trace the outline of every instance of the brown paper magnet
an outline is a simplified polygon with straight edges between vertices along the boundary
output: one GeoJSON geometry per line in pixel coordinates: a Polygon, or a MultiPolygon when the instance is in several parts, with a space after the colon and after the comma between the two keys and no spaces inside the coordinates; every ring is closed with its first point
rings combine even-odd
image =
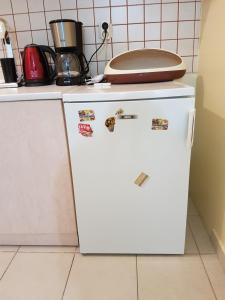
{"type": "Polygon", "coordinates": [[[111,133],[112,132],[114,131],[115,123],[115,117],[111,117],[107,118],[105,122],[105,125],[111,133]]]}
{"type": "Polygon", "coordinates": [[[134,183],[139,186],[142,186],[143,184],[149,177],[148,175],[142,172],[136,179],[134,183]]]}

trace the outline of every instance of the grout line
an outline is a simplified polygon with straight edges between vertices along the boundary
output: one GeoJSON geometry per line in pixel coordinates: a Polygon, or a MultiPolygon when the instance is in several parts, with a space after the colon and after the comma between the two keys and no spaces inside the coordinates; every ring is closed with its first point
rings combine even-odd
{"type": "Polygon", "coordinates": [[[196,19],[197,7],[197,3],[195,0],[194,15],[195,16],[194,19],[195,19],[194,24],[194,32],[193,47],[193,51],[192,66],[192,72],[194,72],[194,61],[195,47],[195,39],[196,25],[196,19]]]}
{"type": "MultiPolygon", "coordinates": [[[[53,12],[58,11],[61,9],[51,9],[49,10],[43,10],[31,11],[34,12],[53,12]]],[[[143,3],[130,4],[128,3],[127,5],[130,6],[137,6],[142,5],[144,4],[143,3]]],[[[174,0],[170,2],[164,2],[164,4],[176,4],[178,0],[176,1],[174,0]]],[[[156,3],[147,3],[145,4],[144,5],[149,6],[160,4],[160,2],[156,3]]],[[[113,7],[125,7],[126,5],[127,4],[118,5],[120,4],[116,5],[110,5],[113,7]]],[[[107,8],[111,6],[109,5],[105,5],[107,6],[93,6],[96,8],[107,8]]],[[[195,0],[191,0],[189,1],[185,1],[185,3],[190,3],[194,4],[195,2],[195,0]]],[[[61,10],[73,10],[77,8],[68,8],[64,9],[63,7],[61,10]]],[[[90,8],[88,7],[79,7],[80,10],[84,10],[90,8]]],[[[7,16],[12,14],[10,13],[4,13],[6,14],[1,14],[1,16],[7,16]]],[[[15,13],[18,14],[26,14],[23,12],[18,12],[20,13],[15,13]]],[[[196,2],[200,3],[202,1],[200,0],[196,0],[196,2]]]]}
{"type": "Polygon", "coordinates": [[[32,43],[34,43],[33,35],[32,31],[31,20],[29,8],[28,1],[26,0],[27,8],[28,12],[27,13],[29,21],[30,31],[31,33],[32,43]]]}
{"type": "Polygon", "coordinates": [[[65,293],[68,283],[71,272],[73,265],[76,253],[75,252],[71,263],[71,264],[68,274],[66,281],[65,286],[63,291],[61,300],[63,300],[65,293]]]}
{"type": "Polygon", "coordinates": [[[16,27],[15,16],[12,3],[12,0],[10,0],[10,4],[12,13],[13,21],[13,25],[15,29],[15,36],[17,48],[16,50],[18,51],[19,58],[21,65],[22,63],[22,62],[19,50],[17,49],[19,49],[19,45],[17,36],[16,27]]]}
{"type": "Polygon", "coordinates": [[[144,16],[143,14],[144,28],[144,49],[146,46],[146,17],[145,19],[146,11],[146,7],[145,0],[143,2],[143,12],[144,16]]]}
{"type": "Polygon", "coordinates": [[[194,234],[191,227],[189,220],[188,221],[189,228],[191,232],[195,243],[199,253],[199,257],[203,266],[204,270],[210,285],[213,293],[216,300],[218,300],[218,298],[217,297],[213,286],[207,271],[203,260],[202,257],[203,254],[201,253],[194,234]]]}
{"type": "MultiPolygon", "coordinates": [[[[39,13],[60,12],[60,10],[45,10],[41,11],[32,11],[29,13],[39,13]]],[[[7,16],[18,15],[24,15],[28,13],[24,12],[22,13],[20,13],[4,14],[0,16],[3,17],[3,18],[7,16]]],[[[180,22],[195,21],[200,21],[202,20],[197,18],[195,19],[179,19],[180,22]]],[[[176,20],[165,20],[167,21],[163,21],[163,23],[167,23],[176,22],[176,20]]],[[[122,7],[128,7],[132,5],[125,5],[123,6],[111,6],[111,8],[122,7]]],[[[71,11],[78,10],[79,9],[74,8],[75,9],[62,9],[62,11],[66,10],[67,11],[71,11]]],[[[160,23],[160,21],[146,21],[146,23],[160,23]]],[[[124,23],[119,23],[117,24],[112,24],[115,25],[124,25],[124,23]]],[[[147,4],[143,5],[141,4],[141,6],[145,6],[152,5],[152,4],[147,4]]],[[[110,8],[110,6],[108,7],[94,7],[97,8],[110,8]]],[[[87,27],[91,27],[93,25],[84,25],[87,27]]],[[[135,21],[133,24],[143,23],[144,22],[139,22],[135,23],[135,21]]],[[[160,3],[155,3],[157,4],[153,4],[154,5],[160,5],[160,3]]],[[[172,4],[177,4],[179,2],[175,2],[172,4]]],[[[161,3],[164,4],[170,4],[172,3],[161,3]]],[[[81,10],[84,8],[78,8],[81,10]]],[[[132,24],[132,22],[131,22],[128,24],[132,24]]],[[[196,3],[199,3],[197,0],[196,3]]],[[[89,8],[85,8],[86,9],[91,9],[89,8]]],[[[190,2],[186,2],[184,3],[188,3],[190,2]]],[[[193,4],[196,2],[192,2],[193,4]]],[[[139,7],[140,5],[140,4],[138,5],[139,7]]]]}
{"type": "Polygon", "coordinates": [[[162,48],[162,23],[163,25],[162,16],[162,0],[160,2],[160,48],[162,48]]]}
{"type": "Polygon", "coordinates": [[[202,258],[202,256],[200,253],[200,259],[202,263],[203,267],[209,282],[213,293],[216,300],[218,300],[216,293],[214,289],[214,287],[212,283],[209,275],[207,271],[207,269],[202,258]]]}
{"type": "MultiPolygon", "coordinates": [[[[187,38],[181,38],[178,40],[190,40],[194,39],[195,40],[199,40],[199,38],[197,37],[193,38],[189,38],[189,37],[187,38]]],[[[164,38],[166,39],[162,39],[162,41],[175,41],[178,39],[174,38],[164,38]]],[[[108,44],[113,44],[128,43],[123,41],[118,41],[116,42],[108,42],[108,44]]],[[[33,30],[30,30],[34,32],[36,31],[40,32],[41,31],[46,31],[46,29],[37,29],[33,30]]],[[[149,41],[161,41],[158,39],[146,39],[147,43],[149,41]]],[[[95,43],[83,43],[83,45],[95,45],[95,43]]],[[[23,31],[17,31],[18,33],[29,32],[29,30],[25,30],[23,31]]],[[[133,40],[135,41],[131,41],[134,42],[139,42],[144,40],[133,40]]],[[[12,31],[8,33],[13,33],[17,34],[16,33],[15,31],[12,31]]],[[[96,44],[100,45],[101,43],[99,42],[96,44]]],[[[15,50],[18,48],[13,48],[13,50],[15,50]]],[[[89,27],[90,28],[95,28],[93,27],[89,27]]],[[[196,53],[195,56],[198,56],[196,53]]],[[[20,48],[18,49],[22,49],[24,48],[20,48]]],[[[191,56],[193,55],[189,55],[187,56],[191,56]]],[[[89,28],[87,27],[85,27],[85,28],[89,28]]]]}
{"type": "Polygon", "coordinates": [[[43,0],[44,15],[46,30],[47,39],[48,43],[48,46],[50,46],[49,38],[48,29],[47,19],[45,11],[45,0],[43,0]]]}
{"type": "Polygon", "coordinates": [[[177,40],[176,51],[178,54],[179,44],[179,32],[180,18],[180,0],[178,0],[177,5],[178,3],[177,14],[177,40]]]}
{"type": "MultiPolygon", "coordinates": [[[[171,23],[177,23],[177,22],[181,23],[186,22],[190,22],[195,23],[193,22],[198,22],[201,20],[197,19],[196,20],[192,19],[191,20],[185,19],[187,20],[171,21],[161,21],[163,22],[155,21],[151,22],[147,21],[145,23],[143,19],[143,22],[137,22],[121,23],[117,23],[111,24],[116,27],[117,26],[132,25],[136,25],[153,24],[159,24],[164,23],[162,24],[171,23]]],[[[16,30],[16,27],[15,30],[10,30],[7,32],[12,33],[22,32],[35,31],[46,30],[45,28],[41,28],[26,30],[16,30]]],[[[199,39],[199,37],[194,35],[190,36],[192,37],[182,37],[178,39],[199,39]]],[[[91,28],[98,27],[98,23],[97,25],[83,25],[83,28],[91,28]]],[[[49,29],[48,27],[47,29],[49,29]]]]}
{"type": "Polygon", "coordinates": [[[4,272],[0,278],[0,282],[1,281],[8,270],[13,261],[17,254],[20,248],[20,247],[19,245],[18,249],[17,249],[9,263],[4,272]]]}
{"type": "MultiPolygon", "coordinates": [[[[95,52],[97,49],[97,32],[99,31],[96,31],[96,22],[94,6],[94,0],[92,0],[92,6],[93,16],[94,24],[95,40],[95,52]]],[[[99,73],[99,69],[98,62],[97,53],[95,54],[96,58],[96,67],[97,67],[96,69],[98,75],[99,73]]]]}
{"type": "Polygon", "coordinates": [[[129,23],[129,13],[128,4],[128,0],[126,0],[126,11],[127,15],[126,17],[127,23],[125,24],[126,26],[127,31],[126,29],[127,38],[126,36],[127,49],[128,51],[130,50],[130,46],[129,43],[130,45],[129,38],[129,31],[128,27],[129,23]]]}
{"type": "Polygon", "coordinates": [[[110,44],[111,44],[111,58],[110,59],[115,56],[113,55],[114,51],[113,53],[113,48],[112,33],[112,9],[111,0],[109,0],[109,2],[110,8],[109,6],[110,12],[110,25],[111,35],[110,42],[109,44],[107,41],[107,46],[110,44]]]}
{"type": "MultiPolygon", "coordinates": [[[[46,31],[45,27],[40,29],[24,30],[13,31],[9,31],[9,33],[13,33],[28,32],[33,32],[38,31],[38,32],[42,31],[46,31]]],[[[183,37],[178,39],[181,41],[182,40],[199,40],[199,37],[183,37]]],[[[175,38],[163,38],[161,39],[163,42],[164,40],[167,41],[177,41],[177,39],[175,38]]],[[[111,42],[111,41],[107,43],[109,44],[114,43],[112,44],[121,43],[127,43],[127,41],[119,42],[111,42]]],[[[129,23],[129,25],[144,25],[144,23],[129,23]]],[[[161,40],[160,39],[146,39],[146,41],[159,41],[161,40]]],[[[96,28],[93,26],[84,26],[84,28],[96,28]]],[[[132,42],[139,42],[143,41],[142,39],[140,40],[132,40],[132,42]]],[[[116,24],[112,26],[123,26],[127,24],[123,24],[119,25],[120,24],[116,24]]],[[[87,45],[95,45],[95,43],[89,43],[91,44],[86,44],[87,45]]],[[[97,44],[102,44],[99,42],[97,42],[97,44]]],[[[160,22],[156,22],[159,23],[160,25],[160,22]]],[[[85,46],[85,42],[84,44],[85,46]]]]}
{"type": "Polygon", "coordinates": [[[58,0],[59,5],[60,17],[62,20],[62,11],[61,2],[62,1],[58,0]]]}
{"type": "Polygon", "coordinates": [[[76,9],[77,21],[78,19],[78,0],[74,0],[76,1],[76,9]]]}
{"type": "Polygon", "coordinates": [[[136,280],[137,286],[136,284],[137,294],[137,300],[139,300],[139,285],[138,270],[138,264],[137,259],[138,261],[138,255],[136,255],[136,280]]]}

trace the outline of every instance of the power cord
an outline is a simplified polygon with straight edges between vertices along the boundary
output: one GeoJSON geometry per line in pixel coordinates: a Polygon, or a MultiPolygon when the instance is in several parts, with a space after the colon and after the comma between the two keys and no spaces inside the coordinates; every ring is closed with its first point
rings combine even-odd
{"type": "Polygon", "coordinates": [[[100,49],[104,44],[106,40],[108,29],[109,26],[107,22],[103,22],[102,24],[102,28],[104,31],[104,37],[102,43],[100,45],[92,55],[88,62],[87,66],[88,66],[89,69],[89,64],[90,64],[94,56],[100,49]]]}

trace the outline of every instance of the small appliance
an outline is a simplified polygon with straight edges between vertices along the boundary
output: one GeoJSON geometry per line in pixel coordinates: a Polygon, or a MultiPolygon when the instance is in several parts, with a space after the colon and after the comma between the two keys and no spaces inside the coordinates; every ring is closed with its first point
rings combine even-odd
{"type": "Polygon", "coordinates": [[[53,83],[56,74],[54,69],[51,63],[51,59],[55,64],[56,57],[55,53],[50,47],[42,45],[31,44],[24,47],[23,58],[23,67],[25,86],[33,86],[48,85],[53,83]]]}
{"type": "Polygon", "coordinates": [[[56,83],[58,85],[76,85],[80,84],[84,81],[85,75],[88,71],[87,61],[83,53],[82,38],[82,23],[69,19],[57,19],[49,22],[53,38],[56,55],[56,72],[57,70],[56,83]]]}

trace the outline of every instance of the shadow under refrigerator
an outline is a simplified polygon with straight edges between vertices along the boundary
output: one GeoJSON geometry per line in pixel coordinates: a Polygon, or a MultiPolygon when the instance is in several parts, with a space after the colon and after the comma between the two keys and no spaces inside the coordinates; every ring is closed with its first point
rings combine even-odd
{"type": "Polygon", "coordinates": [[[153,254],[184,254],[188,196],[190,158],[193,139],[195,112],[194,88],[175,82],[164,83],[132,85],[116,85],[106,89],[99,89],[92,87],[79,87],[64,95],[64,104],[73,176],[76,212],[81,253],[153,254]]]}

